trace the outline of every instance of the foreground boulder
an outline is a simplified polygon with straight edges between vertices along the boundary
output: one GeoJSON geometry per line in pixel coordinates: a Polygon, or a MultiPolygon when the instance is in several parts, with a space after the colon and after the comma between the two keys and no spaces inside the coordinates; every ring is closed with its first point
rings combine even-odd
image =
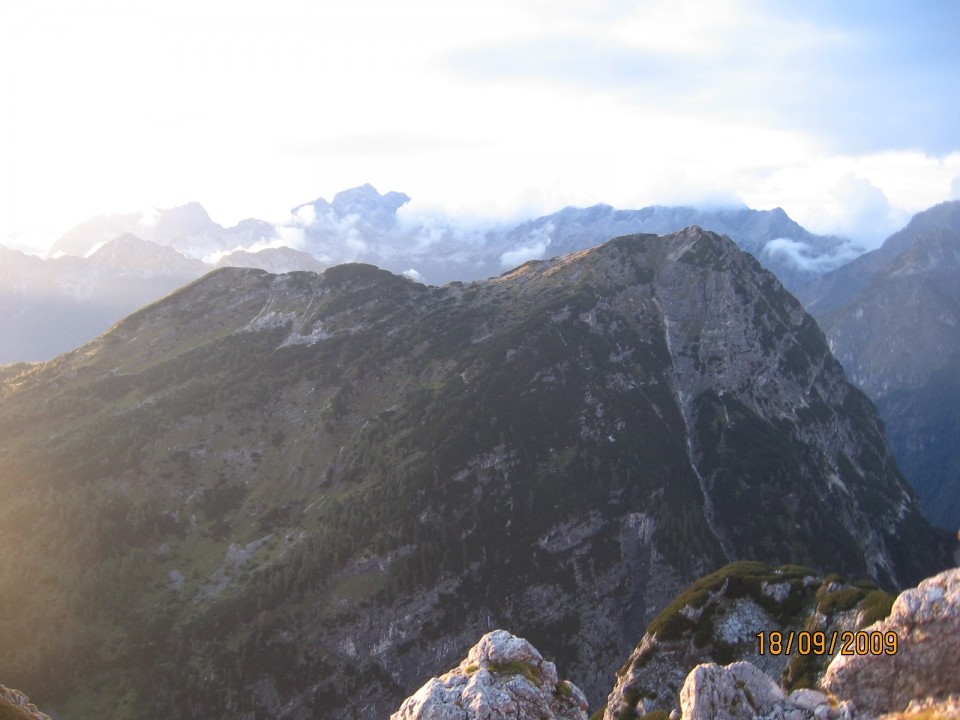
{"type": "Polygon", "coordinates": [[[778,684],[751,663],[741,661],[723,667],[710,663],[697,666],[688,676],[680,695],[684,720],[749,720],[769,712],[779,703],[783,703],[785,696],[778,684]]]}
{"type": "Polygon", "coordinates": [[[953,694],[960,694],[960,569],[952,569],[921,582],[917,587],[904,592],[896,599],[889,617],[870,629],[885,634],[893,630],[899,638],[896,654],[838,655],[829,666],[823,680],[823,687],[836,695],[853,700],[858,709],[876,714],[903,710],[911,701],[922,698],[945,698],[953,694]]]}
{"type": "Polygon", "coordinates": [[[723,667],[712,663],[700,664],[689,674],[680,694],[682,720],[855,720],[867,720],[867,716],[856,714],[854,705],[813,689],[798,689],[788,696],[775,681],[751,663],[740,661],[723,667]]]}
{"type": "Polygon", "coordinates": [[[587,702],[582,692],[570,682],[558,680],[555,664],[546,660],[526,639],[518,638],[503,630],[497,630],[483,636],[458,667],[439,678],[432,678],[412,696],[405,700],[398,711],[391,716],[391,720],[537,720],[545,718],[560,720],[587,720],[587,702]]]}
{"type": "Polygon", "coordinates": [[[39,711],[23,692],[0,685],[0,717],[4,720],[51,720],[50,716],[39,711]]]}

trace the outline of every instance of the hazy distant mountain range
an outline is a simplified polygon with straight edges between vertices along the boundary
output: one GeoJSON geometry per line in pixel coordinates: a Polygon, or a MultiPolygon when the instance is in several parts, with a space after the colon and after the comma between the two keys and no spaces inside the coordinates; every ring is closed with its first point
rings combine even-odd
{"type": "Polygon", "coordinates": [[[96,217],[78,225],[53,244],[48,261],[0,248],[0,309],[0,363],[49,359],[95,337],[125,315],[219,266],[257,267],[272,272],[319,270],[342,262],[362,261],[432,284],[487,278],[527,261],[584,249],[617,236],[638,232],[667,233],[695,224],[728,236],[759,259],[791,289],[855,256],[860,251],[842,238],[813,235],[792,221],[782,210],[758,211],[742,208],[647,207],[641,210],[618,210],[606,205],[572,208],[512,226],[462,226],[445,215],[405,222],[397,213],[410,198],[394,191],[381,196],[370,184],[338,193],[331,202],[321,199],[294,207],[287,222],[277,225],[250,218],[229,229],[214,222],[197,202],[174,209],[96,217]]]}
{"type": "Polygon", "coordinates": [[[237,251],[224,255],[216,265],[189,257],[173,247],[161,245],[125,232],[104,243],[96,243],[84,258],[67,254],[46,260],[0,246],[0,363],[47,360],[81,345],[100,334],[124,316],[161,298],[215,268],[223,266],[258,267],[276,272],[295,270],[321,270],[326,266],[305,253],[287,248],[268,248],[257,252],[237,251]]]}
{"type": "Polygon", "coordinates": [[[453,666],[482,631],[507,626],[555,657],[598,707],[644,628],[685,585],[734,558],[800,564],[866,578],[888,588],[911,583],[949,564],[953,537],[928,525],[890,452],[879,417],[867,398],[848,382],[816,323],[770,273],[727,238],[694,227],[668,236],[632,235],[559,258],[529,263],[492,280],[429,287],[365,264],[277,275],[254,269],[221,269],[122,320],[102,337],[49,363],[0,368],[0,676],[64,717],[159,718],[383,718],[438,668],[453,666]]]}
{"type": "Polygon", "coordinates": [[[398,213],[411,199],[399,191],[382,195],[369,184],[337,193],[332,202],[320,199],[294,207],[287,222],[275,225],[251,218],[227,229],[212,221],[200,204],[192,203],[175,209],[97,217],[80,224],[54,243],[49,255],[87,256],[112,239],[126,233],[174,249],[189,257],[216,262],[232,251],[287,246],[307,252],[326,266],[346,262],[367,262],[398,273],[410,271],[414,278],[432,284],[491,277],[531,259],[540,259],[590,247],[610,238],[634,232],[664,233],[695,225],[728,235],[777,274],[788,287],[839,266],[863,251],[841,237],[813,235],[790,219],[783,210],[758,211],[743,207],[709,208],[653,206],[637,210],[617,210],[605,204],[586,208],[568,207],[556,213],[514,225],[489,223],[465,225],[444,215],[406,219],[398,213]]]}
{"type": "Polygon", "coordinates": [[[508,227],[463,227],[442,215],[408,224],[398,220],[397,211],[411,199],[404,194],[392,192],[381,196],[370,184],[338,193],[331,204],[322,199],[294,208],[292,224],[284,232],[289,238],[291,228],[303,229],[303,249],[328,262],[363,261],[399,273],[411,271],[414,278],[433,284],[492,277],[531,259],[541,259],[591,247],[611,238],[637,232],[666,233],[695,225],[729,236],[742,248],[755,255],[789,287],[842,264],[863,251],[840,237],[813,235],[791,220],[783,210],[758,211],[745,208],[703,208],[653,206],[638,210],[617,210],[607,205],[579,208],[569,207],[555,213],[508,227]]]}

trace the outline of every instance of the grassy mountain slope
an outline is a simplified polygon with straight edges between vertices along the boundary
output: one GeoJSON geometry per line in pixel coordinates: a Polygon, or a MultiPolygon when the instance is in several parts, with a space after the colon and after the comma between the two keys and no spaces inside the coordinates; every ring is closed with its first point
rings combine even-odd
{"type": "Polygon", "coordinates": [[[66,718],[385,716],[435,668],[447,666],[487,628],[509,626],[555,658],[596,703],[609,691],[609,678],[649,620],[687,583],[731,558],[825,566],[894,586],[942,567],[946,543],[922,519],[889,454],[874,408],[846,380],[813,322],[773,278],[727,240],[695,228],[666,238],[633,236],[549,262],[531,263],[492,281],[429,288],[365,265],[343,265],[320,274],[219,270],[131,316],[89,345],[44,365],[8,368],[0,379],[0,572],[0,647],[0,676],[66,718]]]}

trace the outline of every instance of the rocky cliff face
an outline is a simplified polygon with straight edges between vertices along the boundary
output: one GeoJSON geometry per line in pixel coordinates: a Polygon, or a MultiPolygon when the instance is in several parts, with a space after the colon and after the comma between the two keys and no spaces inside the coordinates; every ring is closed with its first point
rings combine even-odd
{"type": "Polygon", "coordinates": [[[960,638],[960,569],[954,569],[928,579],[898,597],[888,618],[871,627],[870,632],[879,634],[886,638],[892,633],[898,637],[896,652],[839,655],[830,663],[821,685],[835,695],[852,699],[860,712],[877,714],[904,710],[911,701],[925,698],[944,699],[951,695],[960,695],[960,660],[957,649],[960,638]]]}
{"type": "Polygon", "coordinates": [[[724,667],[709,663],[698,666],[688,675],[681,692],[682,720],[820,720],[839,718],[846,720],[872,720],[881,715],[884,720],[960,717],[960,680],[956,650],[960,635],[960,570],[953,569],[926,580],[898,597],[888,618],[866,628],[862,635],[869,641],[848,654],[836,652],[822,680],[822,689],[798,690],[787,696],[775,681],[748,662],[737,662],[724,667]],[[883,638],[883,651],[870,650],[870,638],[883,638]]]}
{"type": "Polygon", "coordinates": [[[960,527],[959,449],[955,439],[960,431],[960,283],[960,202],[944,203],[914,217],[907,227],[889,238],[882,247],[801,288],[799,296],[822,325],[834,353],[852,379],[877,405],[901,469],[919,492],[925,513],[937,523],[952,530],[960,527]]]}
{"type": "Polygon", "coordinates": [[[729,240],[695,228],[668,236],[630,236],[562,258],[528,264],[490,281],[430,288],[363,264],[277,276],[254,270],[219,270],[121,322],[97,341],[43,366],[7,369],[0,376],[0,605],[0,645],[32,649],[0,657],[0,675],[21,686],[49,688],[59,707],[121,718],[168,716],[254,718],[385,716],[439,667],[454,666],[482,632],[510,626],[559,662],[596,705],[636,637],[682,587],[731,558],[798,563],[872,578],[885,587],[910,582],[946,565],[947,541],[924,522],[890,455],[876,413],[862,394],[848,384],[817,326],[775,279],[729,240]],[[121,706],[116,699],[133,691],[140,701],[121,706]]]}

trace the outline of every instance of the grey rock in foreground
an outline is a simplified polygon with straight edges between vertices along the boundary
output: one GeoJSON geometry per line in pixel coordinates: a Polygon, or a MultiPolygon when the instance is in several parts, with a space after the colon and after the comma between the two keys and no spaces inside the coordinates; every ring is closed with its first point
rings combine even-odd
{"type": "Polygon", "coordinates": [[[823,680],[824,688],[839,696],[852,699],[860,710],[875,713],[893,712],[904,709],[912,700],[929,697],[941,698],[960,693],[960,576],[960,569],[952,569],[921,582],[917,588],[907,590],[898,597],[888,618],[872,627],[872,631],[895,632],[899,638],[897,653],[890,655],[838,655],[829,666],[823,680]]]}
{"type": "Polygon", "coordinates": [[[530,643],[503,630],[496,630],[483,636],[458,667],[439,678],[432,678],[412,696],[404,701],[399,710],[391,716],[391,720],[526,720],[552,718],[559,720],[586,720],[587,702],[582,692],[569,681],[559,681],[554,663],[545,660],[530,643]]]}
{"type": "Polygon", "coordinates": [[[680,695],[684,720],[750,720],[768,712],[784,700],[784,693],[770,677],[748,662],[738,662],[722,667],[711,663],[697,666],[688,676],[680,695]]]}
{"type": "Polygon", "coordinates": [[[740,661],[724,667],[710,663],[697,666],[688,676],[680,695],[683,720],[851,720],[858,717],[851,702],[830,697],[822,692],[806,688],[797,690],[787,696],[775,681],[749,662],[740,661]]]}

